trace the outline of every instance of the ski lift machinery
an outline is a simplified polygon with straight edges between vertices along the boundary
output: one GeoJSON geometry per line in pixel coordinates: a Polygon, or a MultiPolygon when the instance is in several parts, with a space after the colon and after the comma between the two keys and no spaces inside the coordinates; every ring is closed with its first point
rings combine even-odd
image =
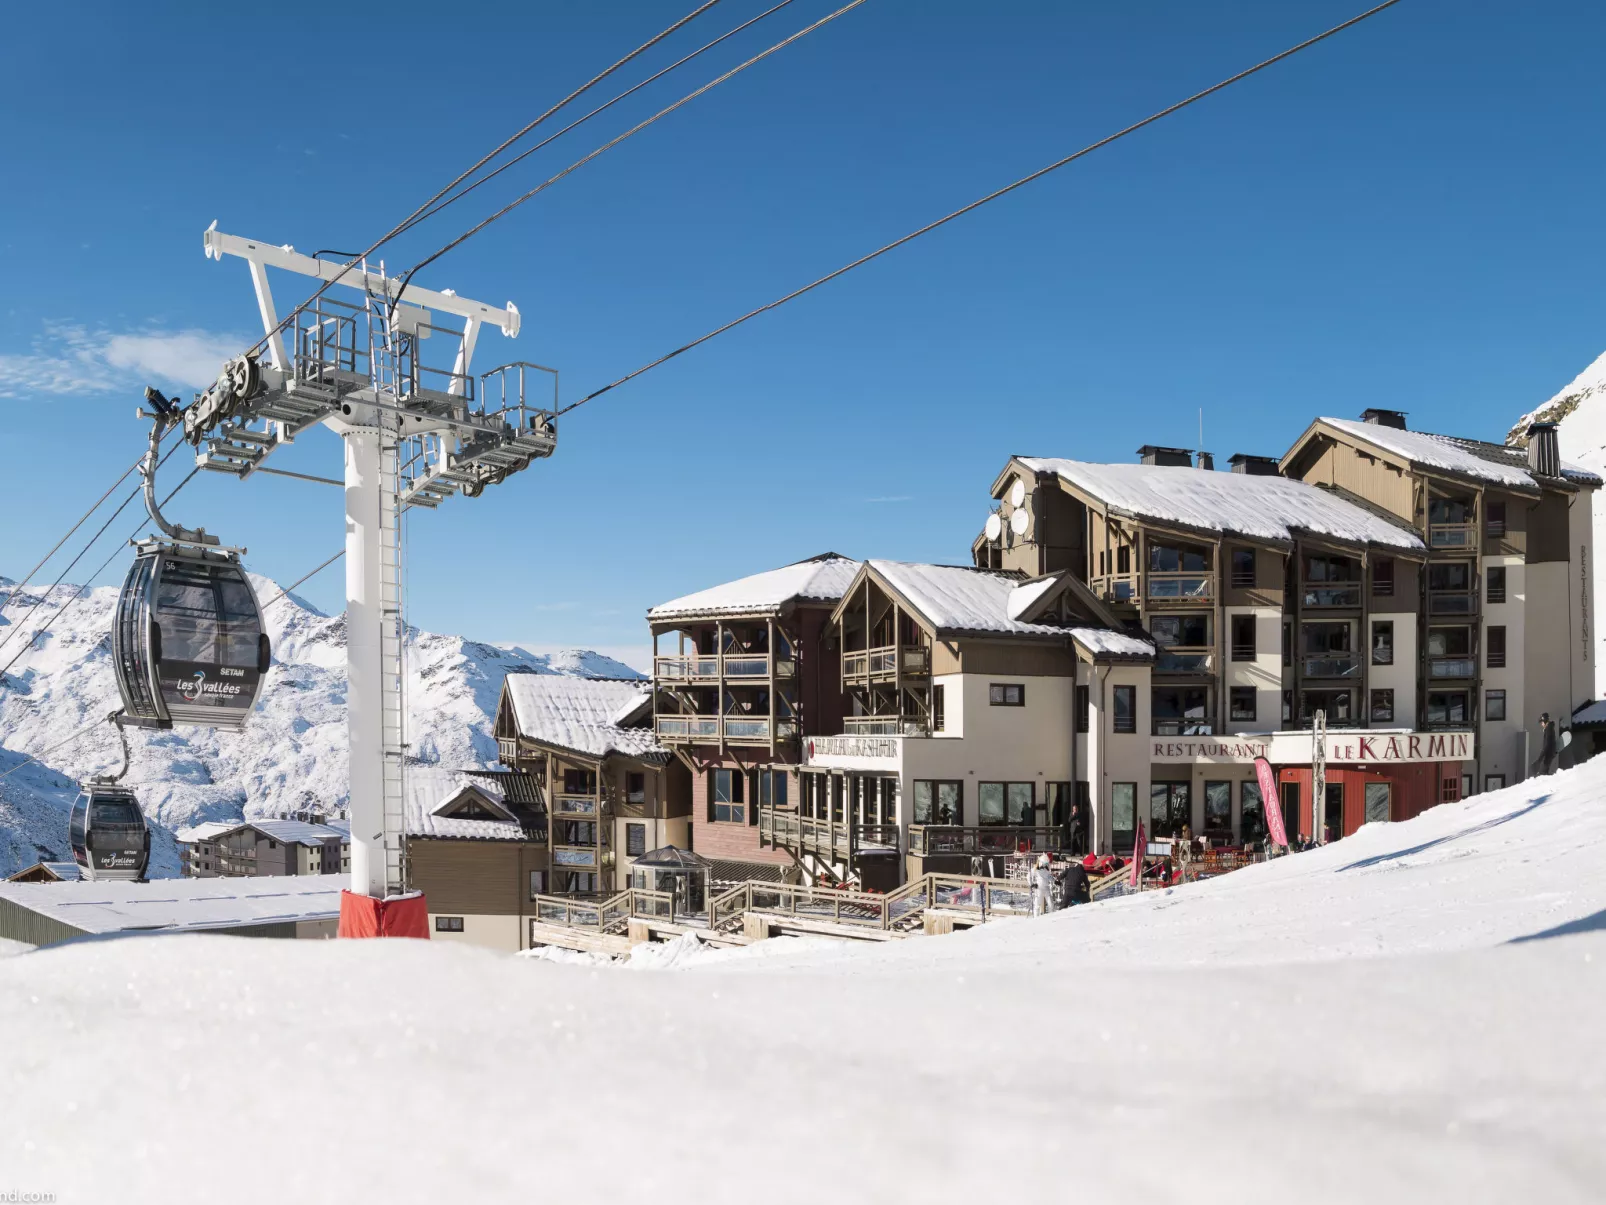
{"type": "Polygon", "coordinates": [[[479,333],[488,324],[511,338],[519,333],[520,314],[511,302],[501,309],[442,291],[402,284],[364,261],[351,267],[220,232],[214,222],[203,237],[207,258],[238,257],[248,265],[264,333],[261,353],[229,360],[217,380],[183,412],[185,437],[197,448],[198,467],[248,478],[271,452],[319,422],[341,435],[344,447],[345,548],[352,892],[379,901],[407,890],[402,844],[406,761],[400,518],[407,507],[433,508],[454,494],[474,495],[556,450],[557,373],[539,365],[512,362],[476,378],[469,367],[479,333]],[[267,268],[315,278],[327,288],[281,322],[271,292],[267,268]]]}

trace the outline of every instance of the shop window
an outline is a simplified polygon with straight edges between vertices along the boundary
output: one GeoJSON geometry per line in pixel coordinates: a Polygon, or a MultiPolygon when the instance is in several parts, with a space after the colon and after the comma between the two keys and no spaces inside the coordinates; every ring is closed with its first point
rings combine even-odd
{"type": "Polygon", "coordinates": [[[1264,841],[1268,833],[1262,796],[1258,782],[1246,780],[1240,782],[1240,841],[1246,845],[1253,845],[1264,841]]]}
{"type": "Polygon", "coordinates": [[[1506,664],[1506,627],[1502,625],[1491,625],[1486,628],[1486,664],[1488,668],[1504,668],[1506,664]]]}
{"type": "Polygon", "coordinates": [[[1150,821],[1150,836],[1155,839],[1179,837],[1184,826],[1191,826],[1192,817],[1191,782],[1157,782],[1151,784],[1150,821]]]}
{"type": "Polygon", "coordinates": [[[1489,566],[1486,571],[1486,602],[1490,604],[1503,604],[1507,601],[1506,588],[1506,566],[1489,566]]]}
{"type": "Polygon", "coordinates": [[[933,684],[932,689],[932,732],[941,732],[945,731],[945,684],[933,684]]]}
{"type": "Polygon", "coordinates": [[[1340,782],[1327,782],[1325,786],[1325,793],[1323,813],[1323,822],[1328,840],[1336,840],[1343,836],[1344,783],[1340,782]]]}
{"type": "Polygon", "coordinates": [[[1395,562],[1393,558],[1381,558],[1372,565],[1372,592],[1375,597],[1392,597],[1395,589],[1395,562]]]}
{"type": "Polygon", "coordinates": [[[646,853],[646,825],[641,823],[626,823],[626,847],[625,852],[628,857],[640,857],[646,853]]]}
{"type": "Polygon", "coordinates": [[[1003,684],[995,683],[989,685],[989,704],[993,706],[1024,706],[1024,684],[1003,684]]]}
{"type": "Polygon", "coordinates": [[[1113,782],[1110,787],[1112,810],[1112,848],[1117,852],[1131,850],[1136,840],[1136,782],[1113,782]]]}
{"type": "Polygon", "coordinates": [[[709,796],[708,819],[714,823],[745,823],[744,788],[745,776],[742,772],[726,769],[709,770],[709,796]]]}
{"type": "Polygon", "coordinates": [[[1203,832],[1214,841],[1227,842],[1232,841],[1232,824],[1231,783],[1227,781],[1207,781],[1204,785],[1204,819],[1203,832]]]}
{"type": "Polygon", "coordinates": [[[1484,718],[1488,721],[1502,721],[1506,719],[1506,690],[1486,690],[1484,718]]]}
{"type": "Polygon", "coordinates": [[[1136,687],[1132,685],[1117,685],[1112,688],[1113,731],[1118,734],[1136,734],[1136,687]]]}
{"type": "Polygon", "coordinates": [[[1245,687],[1235,686],[1230,688],[1230,718],[1234,721],[1254,721],[1256,717],[1256,691],[1254,687],[1245,687]]]}
{"type": "Polygon", "coordinates": [[[1255,550],[1251,548],[1233,548],[1231,555],[1231,583],[1234,588],[1251,589],[1256,586],[1255,550]]]}
{"type": "Polygon", "coordinates": [[[1253,661],[1256,656],[1256,617],[1251,614],[1241,614],[1232,616],[1231,627],[1231,656],[1234,661],[1253,661]]]}
{"type": "Polygon", "coordinates": [[[1394,628],[1393,621],[1374,621],[1372,625],[1371,660],[1372,665],[1392,665],[1394,660],[1394,628]]]}
{"type": "Polygon", "coordinates": [[[460,916],[436,916],[435,921],[436,932],[462,933],[464,929],[464,918],[460,916]]]}
{"type": "Polygon", "coordinates": [[[1090,698],[1089,687],[1084,685],[1075,687],[1075,730],[1079,733],[1085,733],[1089,731],[1090,698]]]}
{"type": "Polygon", "coordinates": [[[1386,689],[1375,689],[1370,692],[1370,718],[1372,723],[1393,723],[1395,718],[1394,707],[1394,691],[1391,687],[1386,689]]]}

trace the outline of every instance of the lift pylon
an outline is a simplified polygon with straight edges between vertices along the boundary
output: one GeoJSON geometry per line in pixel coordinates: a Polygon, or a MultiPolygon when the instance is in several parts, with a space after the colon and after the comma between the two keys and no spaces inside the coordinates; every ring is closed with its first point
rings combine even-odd
{"type": "Polygon", "coordinates": [[[511,302],[501,309],[455,295],[403,284],[364,262],[351,267],[216,231],[216,222],[204,234],[207,257],[237,256],[248,264],[265,335],[264,354],[235,357],[184,413],[184,427],[201,467],[246,478],[274,450],[317,422],[343,436],[346,528],[346,582],[352,891],[379,900],[408,889],[403,854],[406,764],[401,515],[410,506],[434,507],[456,492],[471,496],[555,451],[556,372],[520,362],[474,377],[470,366],[480,328],[491,324],[509,338],[519,333],[520,314],[511,302]],[[268,281],[268,267],[318,279],[333,286],[280,322],[268,281]],[[496,395],[494,410],[481,399],[496,395]]]}

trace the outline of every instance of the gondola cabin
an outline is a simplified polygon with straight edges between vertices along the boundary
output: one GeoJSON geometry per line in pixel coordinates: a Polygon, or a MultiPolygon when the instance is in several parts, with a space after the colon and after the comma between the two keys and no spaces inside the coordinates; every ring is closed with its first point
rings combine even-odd
{"type": "Polygon", "coordinates": [[[151,542],[141,545],[119,596],[113,633],[114,661],[127,724],[165,729],[177,723],[239,730],[253,708],[270,661],[270,647],[254,592],[239,562],[227,552],[151,542]]]}
{"type": "Polygon", "coordinates": [[[91,782],[82,786],[70,816],[70,841],[74,859],[86,879],[101,881],[121,881],[144,880],[149,861],[150,833],[135,794],[126,788],[91,782]]]}

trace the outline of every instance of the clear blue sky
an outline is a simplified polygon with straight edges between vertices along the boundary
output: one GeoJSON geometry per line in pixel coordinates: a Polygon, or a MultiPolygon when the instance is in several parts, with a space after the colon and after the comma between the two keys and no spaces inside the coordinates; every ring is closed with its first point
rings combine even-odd
{"type": "MultiPolygon", "coordinates": [[[[1408,0],[1361,27],[1073,166],[662,368],[565,420],[557,457],[474,500],[455,500],[411,526],[410,619],[424,628],[531,646],[641,647],[652,602],[820,551],[961,563],[985,514],[988,483],[1012,452],[1125,461],[1140,442],[1193,444],[1200,407],[1211,451],[1280,454],[1313,414],[1404,407],[1417,427],[1496,437],[1606,348],[1602,278],[1606,7],[1579,1],[1408,0]]],[[[0,41],[0,423],[9,474],[0,573],[16,578],[139,451],[138,391],[257,333],[245,267],[202,259],[205,225],[302,249],[359,247],[549,103],[692,5],[636,3],[562,4],[334,5],[259,22],[250,6],[85,4],[19,6],[0,41]]],[[[516,358],[560,365],[569,399],[877,245],[1359,10],[1358,0],[1088,3],[873,0],[605,155],[427,271],[419,282],[523,310],[521,337],[481,339],[478,367],[516,358]]],[[[173,508],[249,548],[252,568],[288,582],[342,545],[340,496],[327,488],[201,475],[173,508]]],[[[563,140],[391,250],[390,264],[409,263],[489,209],[699,83],[835,6],[798,0],[786,10],[563,140]]],[[[727,0],[645,60],[653,69],[765,6],[760,0],[727,0]]],[[[339,475],[337,442],[323,433],[279,454],[278,466],[339,475]]],[[[327,610],[342,605],[338,568],[302,591],[327,610]]]]}

